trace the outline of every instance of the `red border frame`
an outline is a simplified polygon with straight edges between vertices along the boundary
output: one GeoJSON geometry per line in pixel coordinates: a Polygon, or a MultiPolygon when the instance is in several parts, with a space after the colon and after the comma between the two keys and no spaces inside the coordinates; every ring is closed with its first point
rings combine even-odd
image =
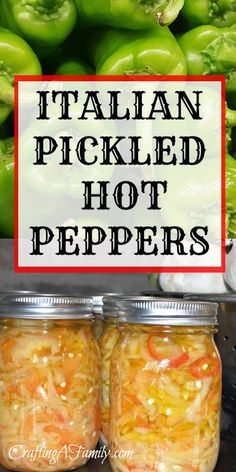
{"type": "Polygon", "coordinates": [[[225,154],[226,150],[225,135],[226,130],[225,119],[225,102],[226,96],[225,77],[220,75],[204,76],[113,76],[55,76],[51,75],[33,76],[25,76],[17,75],[15,79],[14,116],[15,159],[14,196],[15,214],[14,229],[14,268],[15,272],[26,272],[30,273],[37,272],[57,272],[74,273],[78,272],[91,273],[100,273],[104,272],[111,273],[120,273],[124,272],[131,273],[145,273],[149,272],[170,273],[174,272],[191,273],[218,273],[225,272],[226,255],[225,254],[225,245],[226,229],[225,216],[226,204],[225,200],[226,196],[225,183],[225,154]],[[18,133],[19,129],[18,122],[18,83],[23,82],[31,81],[35,82],[40,81],[101,81],[105,82],[116,81],[150,81],[152,82],[157,81],[161,82],[168,81],[198,81],[202,82],[205,81],[212,82],[217,81],[221,83],[221,146],[221,243],[221,267],[178,267],[174,266],[168,267],[152,267],[135,267],[125,266],[119,267],[107,266],[101,267],[86,266],[72,267],[62,266],[50,267],[46,266],[42,267],[34,266],[30,267],[24,266],[19,266],[18,239],[18,224],[19,220],[18,197],[18,133]]]}

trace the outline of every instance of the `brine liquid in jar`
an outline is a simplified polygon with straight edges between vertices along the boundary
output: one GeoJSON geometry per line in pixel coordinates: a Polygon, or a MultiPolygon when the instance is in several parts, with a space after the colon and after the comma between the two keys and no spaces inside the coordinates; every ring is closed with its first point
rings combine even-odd
{"type": "Polygon", "coordinates": [[[100,400],[99,396],[100,366],[98,346],[92,334],[92,301],[88,299],[66,297],[21,296],[17,294],[0,302],[0,394],[1,411],[0,426],[0,464],[8,469],[20,471],[54,471],[74,469],[85,464],[88,459],[83,451],[89,451],[96,448],[100,430],[99,417],[100,400]]]}
{"type": "Polygon", "coordinates": [[[102,377],[102,384],[101,391],[102,389],[101,408],[101,428],[100,441],[102,444],[107,446],[108,442],[110,418],[109,408],[110,408],[109,396],[110,390],[110,362],[113,351],[117,342],[119,338],[120,333],[117,322],[117,298],[104,298],[103,313],[103,333],[100,339],[99,343],[101,355],[102,377]]]}
{"type": "Polygon", "coordinates": [[[174,300],[137,298],[133,300],[120,302],[119,313],[121,336],[113,354],[111,363],[110,428],[111,465],[114,472],[213,472],[217,461],[219,449],[219,428],[221,401],[221,362],[213,338],[215,330],[217,304],[195,303],[174,300]]]}

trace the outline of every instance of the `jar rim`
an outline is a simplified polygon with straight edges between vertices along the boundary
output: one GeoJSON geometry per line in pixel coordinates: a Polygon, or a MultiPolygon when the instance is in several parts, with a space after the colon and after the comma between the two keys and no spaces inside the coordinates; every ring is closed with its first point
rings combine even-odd
{"type": "Polygon", "coordinates": [[[78,319],[93,319],[93,314],[92,310],[93,306],[93,301],[91,297],[76,296],[61,294],[46,294],[34,292],[19,291],[17,292],[6,292],[0,294],[0,319],[6,318],[27,319],[78,319]]]}
{"type": "Polygon", "coordinates": [[[134,298],[138,295],[113,294],[109,294],[103,298],[103,318],[118,318],[119,300],[126,299],[134,298]]]}
{"type": "Polygon", "coordinates": [[[99,314],[103,315],[104,303],[104,299],[107,298],[115,298],[122,295],[121,293],[111,292],[90,292],[92,293],[88,295],[93,299],[93,310],[94,314],[99,314]]]}
{"type": "Polygon", "coordinates": [[[174,326],[214,326],[218,324],[217,320],[218,304],[216,303],[201,301],[195,301],[171,298],[169,299],[163,298],[143,297],[138,296],[136,297],[119,298],[117,302],[118,308],[118,317],[120,322],[135,324],[163,325],[174,326]]]}

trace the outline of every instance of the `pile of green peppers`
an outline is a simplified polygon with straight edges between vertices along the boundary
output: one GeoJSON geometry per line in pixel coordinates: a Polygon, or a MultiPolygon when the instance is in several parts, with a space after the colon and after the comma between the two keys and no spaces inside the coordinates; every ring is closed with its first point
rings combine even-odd
{"type": "Polygon", "coordinates": [[[15,74],[28,75],[52,74],[63,75],[196,75],[223,74],[226,78],[227,100],[226,127],[226,157],[227,237],[236,238],[236,4],[235,0],[47,0],[0,0],[0,237],[13,237],[14,203],[14,144],[13,137],[14,79],[15,74]]]}

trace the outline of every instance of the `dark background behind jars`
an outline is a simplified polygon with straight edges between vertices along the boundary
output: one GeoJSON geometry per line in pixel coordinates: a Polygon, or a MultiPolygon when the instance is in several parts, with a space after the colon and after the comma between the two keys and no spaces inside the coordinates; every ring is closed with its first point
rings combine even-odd
{"type": "Polygon", "coordinates": [[[114,274],[104,273],[52,273],[15,273],[13,263],[13,240],[7,239],[0,239],[0,291],[17,290],[32,290],[50,293],[61,292],[75,294],[79,292],[89,293],[94,289],[105,291],[132,293],[151,289],[147,274],[123,273],[114,274]]]}

